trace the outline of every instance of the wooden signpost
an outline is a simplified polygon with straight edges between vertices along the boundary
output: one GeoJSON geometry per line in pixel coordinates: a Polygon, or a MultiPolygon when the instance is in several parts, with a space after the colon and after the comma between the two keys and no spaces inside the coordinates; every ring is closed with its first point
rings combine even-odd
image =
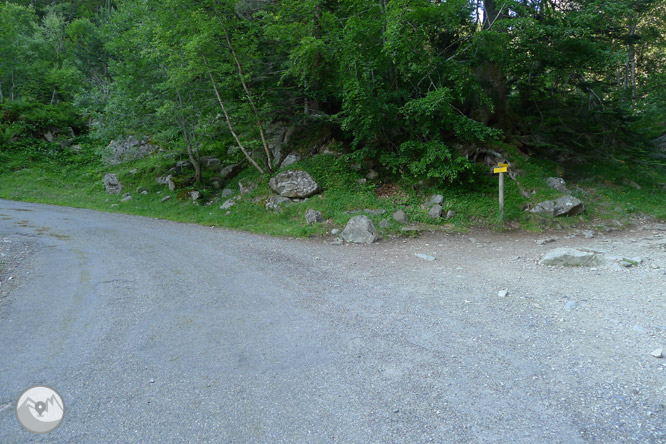
{"type": "Polygon", "coordinates": [[[509,165],[508,163],[499,163],[497,167],[494,168],[494,173],[499,175],[499,213],[500,221],[503,222],[504,220],[504,173],[507,173],[509,165]]]}

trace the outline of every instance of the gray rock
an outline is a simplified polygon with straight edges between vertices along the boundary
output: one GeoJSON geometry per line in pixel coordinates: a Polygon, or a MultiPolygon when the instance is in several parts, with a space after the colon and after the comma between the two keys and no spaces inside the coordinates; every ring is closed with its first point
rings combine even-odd
{"type": "Polygon", "coordinates": [[[342,233],[343,239],[348,242],[359,243],[366,243],[368,244],[373,242],[377,239],[377,235],[375,227],[372,221],[366,215],[358,215],[360,216],[355,216],[350,219],[342,233]]]}
{"type": "Polygon", "coordinates": [[[553,201],[545,201],[538,204],[530,211],[533,213],[556,217],[563,216],[572,216],[580,214],[586,209],[582,201],[572,196],[565,196],[553,201]]]}
{"type": "Polygon", "coordinates": [[[165,196],[161,199],[161,202],[163,203],[171,199],[171,196],[167,196],[169,195],[165,196]]]}
{"type": "Polygon", "coordinates": [[[123,188],[122,184],[120,183],[115,174],[110,173],[105,175],[103,182],[107,193],[112,194],[119,194],[122,192],[123,188]]]}
{"type": "Polygon", "coordinates": [[[572,193],[567,189],[566,183],[562,178],[554,177],[550,177],[546,179],[546,182],[549,187],[554,189],[559,192],[564,194],[568,194],[572,193]]]}
{"type": "Polygon", "coordinates": [[[221,197],[229,197],[233,195],[234,193],[234,191],[232,189],[226,188],[222,190],[221,197]]]}
{"type": "Polygon", "coordinates": [[[554,237],[550,237],[548,238],[544,238],[536,240],[535,243],[540,246],[546,245],[546,244],[554,242],[558,239],[554,237]]]}
{"type": "Polygon", "coordinates": [[[373,216],[386,214],[386,210],[384,209],[364,209],[364,213],[373,216]]]}
{"type": "Polygon", "coordinates": [[[503,289],[498,292],[498,296],[503,298],[507,296],[509,293],[510,292],[506,289],[503,289]]]}
{"type": "Polygon", "coordinates": [[[363,178],[360,179],[358,179],[357,182],[360,186],[361,185],[366,184],[367,183],[367,179],[363,178]]]}
{"type": "Polygon", "coordinates": [[[201,194],[199,191],[195,190],[188,192],[188,197],[193,201],[199,200],[201,198],[201,194]]]}
{"type": "Polygon", "coordinates": [[[419,258],[428,261],[435,261],[436,259],[435,257],[425,254],[419,253],[415,253],[414,255],[419,258]]]}
{"type": "Polygon", "coordinates": [[[54,136],[52,132],[51,131],[47,131],[44,135],[44,137],[49,143],[53,142],[54,138],[54,136]]]}
{"type": "Polygon", "coordinates": [[[220,168],[221,162],[219,158],[212,157],[208,156],[203,156],[200,158],[201,166],[204,168],[211,170],[215,170],[220,168]]]}
{"type": "Polygon", "coordinates": [[[103,159],[106,163],[113,164],[117,164],[124,161],[141,159],[159,150],[159,147],[152,144],[149,137],[144,137],[140,140],[133,136],[128,136],[127,138],[120,140],[112,140],[107,147],[103,155],[103,159]]]}
{"type": "Polygon", "coordinates": [[[434,205],[440,205],[442,204],[444,199],[442,195],[432,195],[430,199],[426,204],[427,207],[431,207],[434,205]]]}
{"type": "Polygon", "coordinates": [[[344,242],[342,238],[338,237],[337,237],[330,243],[333,245],[342,245],[344,242]]]}
{"type": "Polygon", "coordinates": [[[123,196],[123,197],[120,201],[120,202],[124,202],[131,201],[133,199],[131,195],[127,194],[123,196]]]}
{"type": "Polygon", "coordinates": [[[567,311],[571,311],[577,308],[578,307],[578,303],[575,301],[567,301],[564,307],[567,311]]]}
{"type": "Polygon", "coordinates": [[[169,180],[171,177],[171,175],[167,175],[167,176],[158,177],[156,178],[156,182],[160,185],[167,185],[169,180]]]}
{"type": "Polygon", "coordinates": [[[139,170],[136,168],[132,169],[129,172],[130,174],[135,175],[137,174],[139,170]]]}
{"type": "Polygon", "coordinates": [[[379,224],[379,226],[381,229],[385,229],[389,227],[389,223],[388,219],[382,219],[379,224]]]}
{"type": "Polygon", "coordinates": [[[571,248],[557,248],[549,252],[541,259],[540,264],[544,265],[555,266],[596,266],[601,265],[602,261],[601,257],[597,254],[593,252],[582,251],[571,248]]]}
{"type": "Polygon", "coordinates": [[[220,176],[222,179],[231,180],[241,172],[244,166],[240,163],[238,164],[234,164],[223,167],[220,171],[220,176]]]}
{"type": "Polygon", "coordinates": [[[401,224],[407,223],[408,221],[408,217],[406,213],[402,210],[400,209],[393,213],[392,218],[397,222],[401,224]]]}
{"type": "Polygon", "coordinates": [[[250,193],[250,192],[254,191],[257,187],[257,185],[253,183],[249,183],[241,181],[239,181],[238,184],[241,195],[250,193]]]}
{"type": "Polygon", "coordinates": [[[235,205],[236,203],[233,199],[229,199],[225,201],[220,207],[221,210],[225,210],[229,209],[235,205]]]}
{"type": "Polygon", "coordinates": [[[630,268],[631,267],[640,265],[643,261],[644,260],[640,257],[636,257],[630,258],[623,257],[618,259],[618,261],[620,265],[626,268],[630,268]]]}
{"type": "Polygon", "coordinates": [[[438,219],[441,217],[442,213],[442,206],[438,204],[435,204],[429,211],[429,216],[433,219],[438,219]]]}
{"type": "Polygon", "coordinates": [[[148,191],[146,190],[144,190],[139,193],[142,195],[147,195],[148,193],[148,191]]]}
{"type": "Polygon", "coordinates": [[[331,234],[334,235],[336,235],[340,233],[340,230],[336,228],[335,228],[331,230],[331,234]]]}
{"type": "Polygon", "coordinates": [[[298,153],[293,152],[288,155],[287,155],[280,165],[281,168],[284,168],[294,164],[301,161],[302,159],[301,155],[298,153]]]}
{"type": "Polygon", "coordinates": [[[303,198],[308,197],[322,190],[319,186],[307,172],[298,170],[291,170],[280,173],[269,180],[269,185],[272,190],[281,196],[295,198],[303,198]]]}
{"type": "Polygon", "coordinates": [[[456,216],[456,212],[452,210],[448,210],[446,214],[446,220],[454,218],[456,216]]]}
{"type": "Polygon", "coordinates": [[[266,200],[265,208],[269,210],[278,211],[282,204],[292,203],[291,199],[281,196],[271,196],[266,200]]]}
{"type": "Polygon", "coordinates": [[[305,214],[305,219],[307,224],[312,224],[322,222],[324,221],[322,214],[318,211],[312,209],[308,209],[305,214]]]}
{"type": "Polygon", "coordinates": [[[583,234],[586,239],[590,239],[594,238],[594,232],[590,230],[587,230],[583,232],[583,234]]]}
{"type": "Polygon", "coordinates": [[[373,169],[370,169],[366,175],[365,176],[366,179],[370,180],[374,180],[378,178],[379,177],[379,173],[373,169]]]}
{"type": "Polygon", "coordinates": [[[663,348],[658,348],[651,353],[652,356],[658,359],[664,358],[663,357],[663,348]]]}
{"type": "Polygon", "coordinates": [[[176,187],[176,185],[171,175],[170,174],[167,178],[166,183],[170,191],[175,191],[176,187]]]}

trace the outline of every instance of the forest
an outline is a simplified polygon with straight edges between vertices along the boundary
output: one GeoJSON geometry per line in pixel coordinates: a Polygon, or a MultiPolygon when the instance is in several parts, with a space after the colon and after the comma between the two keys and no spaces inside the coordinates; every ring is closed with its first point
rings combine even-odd
{"type": "Polygon", "coordinates": [[[205,181],[201,165],[204,154],[217,156],[224,165],[241,162],[261,175],[274,173],[288,152],[273,149],[275,136],[332,147],[359,164],[369,163],[389,182],[466,186],[485,173],[475,160],[486,152],[517,152],[526,159],[545,159],[589,165],[609,158],[621,164],[634,161],[649,168],[663,168],[665,154],[654,151],[653,141],[666,131],[666,3],[662,0],[89,0],[6,0],[0,4],[0,142],[5,158],[15,151],[48,152],[41,134],[50,130],[55,139],[85,137],[85,143],[101,152],[113,140],[133,136],[180,153],[193,165],[195,182],[205,181]]]}

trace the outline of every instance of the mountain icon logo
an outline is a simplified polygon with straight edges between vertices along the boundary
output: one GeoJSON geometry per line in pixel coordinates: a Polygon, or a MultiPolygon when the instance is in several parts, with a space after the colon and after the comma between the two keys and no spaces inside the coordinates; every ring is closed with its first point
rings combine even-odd
{"type": "Polygon", "coordinates": [[[19,422],[26,430],[36,433],[47,433],[53,430],[59,426],[64,416],[64,403],[60,394],[51,387],[38,385],[29,388],[21,394],[16,404],[16,415],[19,422]]]}

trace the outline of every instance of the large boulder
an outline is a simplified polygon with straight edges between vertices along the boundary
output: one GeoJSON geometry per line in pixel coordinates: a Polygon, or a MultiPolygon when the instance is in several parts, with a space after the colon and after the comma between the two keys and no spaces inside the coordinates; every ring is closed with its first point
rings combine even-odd
{"type": "Polygon", "coordinates": [[[282,196],[293,198],[303,198],[308,197],[321,191],[320,187],[308,173],[304,171],[294,170],[290,170],[280,173],[269,180],[269,185],[273,191],[282,196]]]}
{"type": "Polygon", "coordinates": [[[537,214],[547,215],[555,217],[564,216],[572,216],[580,214],[585,210],[584,202],[572,196],[565,196],[553,201],[545,201],[538,204],[532,209],[530,211],[537,214]]]}
{"type": "Polygon", "coordinates": [[[107,193],[112,194],[120,194],[124,188],[118,179],[115,174],[110,173],[105,175],[104,180],[104,185],[107,193]]]}
{"type": "Polygon", "coordinates": [[[554,189],[559,192],[565,194],[569,194],[571,193],[568,189],[564,180],[564,179],[556,177],[548,177],[547,179],[546,177],[546,182],[549,187],[554,189]]]}
{"type": "Polygon", "coordinates": [[[366,215],[358,215],[360,216],[355,216],[350,219],[342,233],[343,239],[348,242],[359,243],[366,243],[368,244],[374,242],[377,238],[377,233],[373,223],[366,215]]]}
{"type": "Polygon", "coordinates": [[[539,264],[553,266],[589,266],[591,267],[601,265],[602,261],[602,257],[596,253],[587,251],[582,251],[571,248],[558,248],[548,252],[541,260],[539,264]]]}

